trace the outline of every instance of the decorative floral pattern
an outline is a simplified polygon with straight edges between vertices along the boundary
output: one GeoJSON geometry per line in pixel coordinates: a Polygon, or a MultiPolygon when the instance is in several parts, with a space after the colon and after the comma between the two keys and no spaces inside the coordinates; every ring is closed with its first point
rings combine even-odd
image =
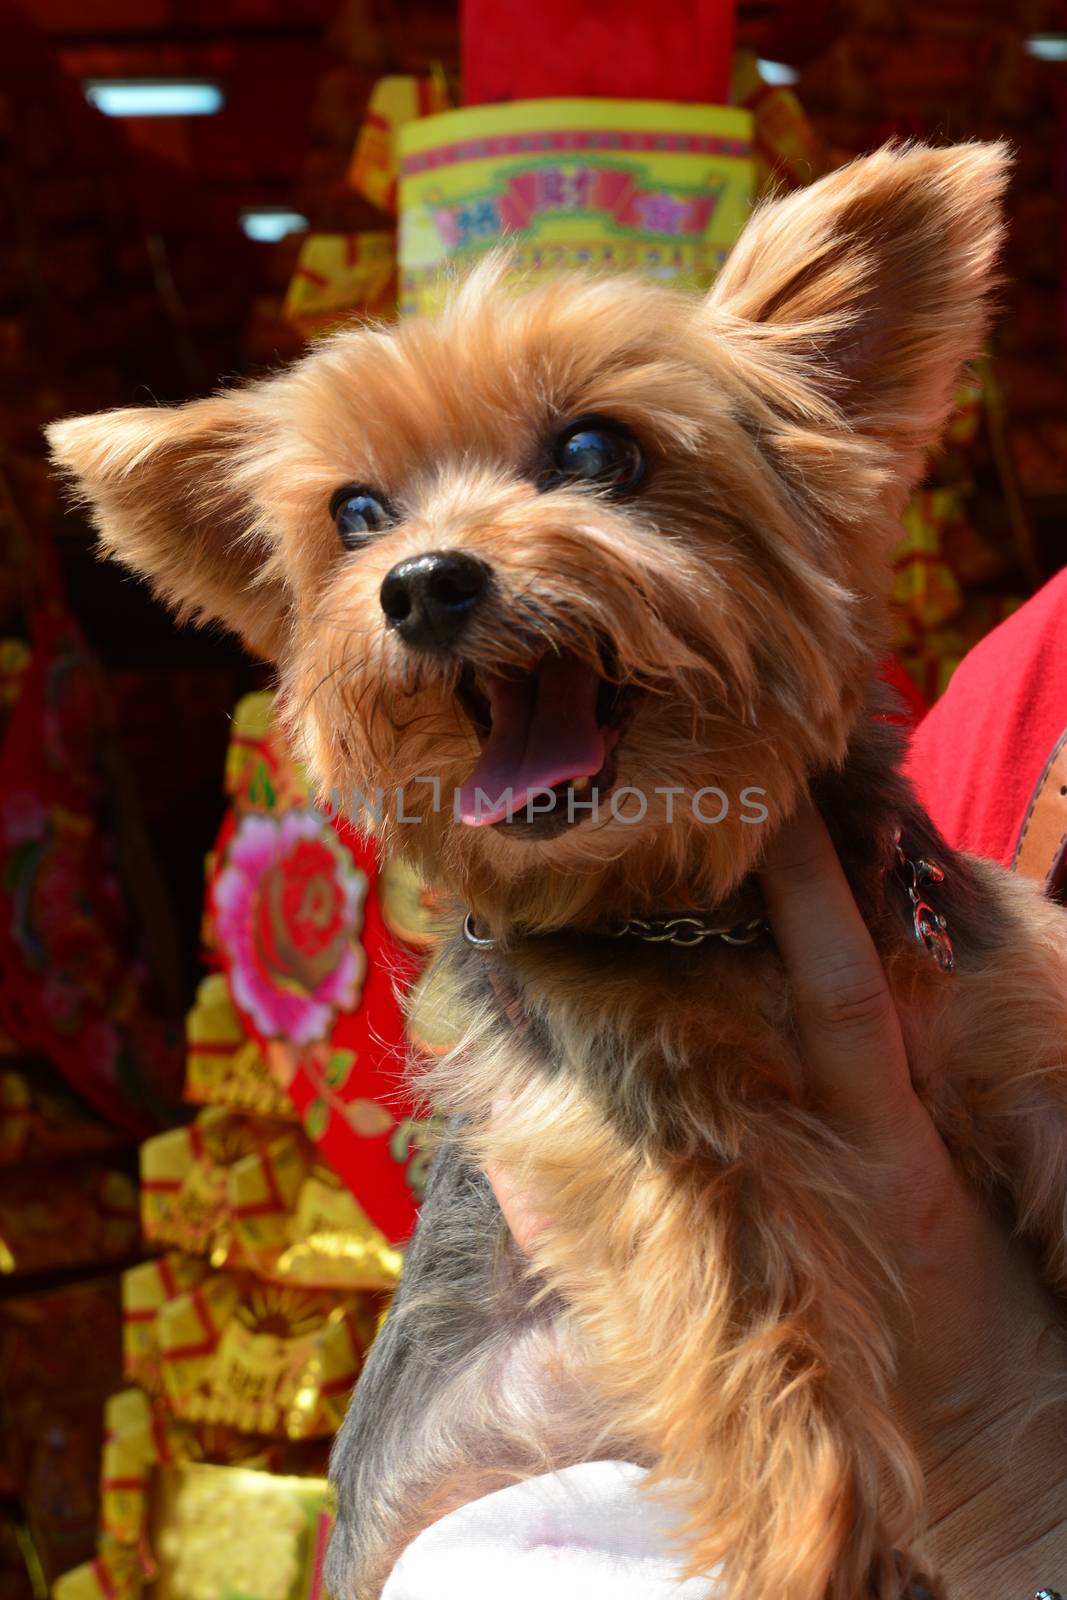
{"type": "Polygon", "coordinates": [[[163,1120],[176,1094],[183,1062],[177,1023],[161,1016],[167,984],[155,985],[167,965],[151,934],[141,897],[128,892],[122,869],[132,867],[130,821],[117,798],[114,717],[105,679],[65,608],[57,583],[48,579],[43,602],[29,617],[32,654],[0,644],[0,993],[4,1029],[21,1048],[48,1056],[67,1079],[114,1125],[138,1137],[163,1120]]]}
{"type": "MultiPolygon", "coordinates": [[[[397,1247],[410,1238],[424,1175],[426,1135],[405,1082],[406,1036],[402,999],[432,946],[433,909],[409,869],[387,862],[383,872],[373,838],[314,809],[305,775],[289,752],[269,693],[244,696],[235,709],[225,777],[230,806],[209,865],[205,937],[207,958],[220,966],[238,1026],[317,1151],[349,1189],[376,1238],[397,1247]]],[[[230,1050],[229,1034],[204,1040],[206,1050],[230,1050]]]]}
{"type": "Polygon", "coordinates": [[[355,1008],[367,966],[359,936],[367,890],[367,876],[355,866],[329,825],[314,811],[298,810],[277,817],[245,815],[231,839],[213,894],[213,924],[216,941],[227,963],[234,998],[265,1038],[284,1038],[302,1046],[325,1037],[338,1011],[355,1008]]]}
{"type": "Polygon", "coordinates": [[[42,840],[47,832],[47,812],[39,797],[34,793],[24,790],[15,790],[4,796],[0,829],[4,844],[11,849],[42,840]]]}

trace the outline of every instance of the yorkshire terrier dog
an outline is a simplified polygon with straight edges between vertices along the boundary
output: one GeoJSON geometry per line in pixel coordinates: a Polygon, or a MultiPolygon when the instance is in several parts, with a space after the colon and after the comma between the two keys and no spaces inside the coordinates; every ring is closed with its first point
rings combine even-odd
{"type": "Polygon", "coordinates": [[[473,272],[437,321],[338,332],[284,373],[174,409],[132,409],[55,424],[50,445],[91,508],[106,552],[147,577],[182,616],[221,620],[275,662],[295,743],[322,794],[387,796],[378,831],[455,910],[441,957],[466,1008],[465,1038],[424,1075],[428,1099],[449,1121],[397,1297],[360,1380],[333,1458],[340,1507],[328,1581],[337,1600],[372,1600],[404,1546],[434,1518],[517,1477],[608,1454],[650,1466],[645,1483],[676,1507],[680,1572],[712,1571],[745,1600],[890,1600],[925,1567],[922,1476],[892,1404],[891,1250],[866,1219],[860,1159],[808,1095],[788,989],[754,876],[767,840],[807,793],[816,798],[879,950],[904,1024],[915,1083],[962,1171],[1037,1244],[1049,1284],[1067,1291],[1067,916],[1030,887],[948,849],[896,773],[897,741],[873,686],[889,640],[889,563],[902,509],[947,418],[962,363],[979,351],[997,251],[1007,158],[1001,146],[889,147],[756,212],[705,299],[633,280],[570,275],[518,292],[499,258],[473,272]],[[513,1246],[483,1173],[489,1163],[511,1173],[545,1222],[528,1264],[513,1246]]]}

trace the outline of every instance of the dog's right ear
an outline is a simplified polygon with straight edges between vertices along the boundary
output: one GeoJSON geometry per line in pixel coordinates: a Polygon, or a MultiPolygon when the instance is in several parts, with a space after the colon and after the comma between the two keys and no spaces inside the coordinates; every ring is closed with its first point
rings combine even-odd
{"type": "Polygon", "coordinates": [[[254,451],[257,434],[257,411],[253,390],[228,392],[172,408],[132,408],[57,421],[46,430],[53,462],[69,477],[99,533],[102,552],[149,579],[155,591],[183,620],[218,621],[237,632],[255,653],[274,658],[283,635],[288,596],[283,581],[271,563],[271,540],[241,479],[240,465],[254,451]]]}
{"type": "Polygon", "coordinates": [[[802,412],[806,395],[822,393],[836,404],[842,427],[881,442],[896,454],[898,481],[907,486],[921,474],[925,451],[935,443],[950,412],[962,364],[978,354],[987,321],[1003,225],[1000,207],[1011,161],[1005,144],[970,143],[940,148],[912,145],[889,146],[853,161],[803,190],[759,206],[718,276],[707,301],[726,346],[758,366],[779,358],[778,374],[800,381],[794,391],[802,412]]]}

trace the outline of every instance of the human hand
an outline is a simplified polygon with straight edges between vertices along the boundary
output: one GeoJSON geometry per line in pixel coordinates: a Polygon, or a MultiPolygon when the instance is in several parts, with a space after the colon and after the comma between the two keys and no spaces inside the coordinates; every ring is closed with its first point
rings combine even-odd
{"type": "MultiPolygon", "coordinates": [[[[885,1309],[896,1325],[899,1356],[896,1405],[925,1471],[930,1512],[932,1561],[959,1600],[1025,1600],[1038,1586],[1067,1584],[1067,1455],[1062,1440],[1067,1343],[1024,1250],[985,1213],[958,1172],[912,1084],[901,1027],[878,955],[819,815],[809,806],[773,839],[761,878],[769,917],[794,995],[808,1086],[825,1116],[863,1152],[871,1189],[866,1198],[873,1225],[889,1248],[903,1294],[885,1309]]],[[[506,1172],[489,1172],[504,1216],[520,1248],[528,1252],[542,1223],[506,1172]]]]}
{"type": "Polygon", "coordinates": [[[761,880],[769,916],[796,1001],[802,1053],[810,1088],[827,1117],[868,1157],[870,1215],[899,1275],[903,1300],[887,1309],[898,1330],[897,1406],[925,1471],[933,1556],[952,1593],[970,1600],[1022,1600],[1040,1585],[1061,1586],[1067,1581],[1067,1453],[1064,1448],[1066,1345],[1056,1308],[1040,1285],[1026,1250],[991,1219],[960,1175],[912,1084],[901,1028],[882,967],[820,816],[809,806],[772,841],[761,880]]]}

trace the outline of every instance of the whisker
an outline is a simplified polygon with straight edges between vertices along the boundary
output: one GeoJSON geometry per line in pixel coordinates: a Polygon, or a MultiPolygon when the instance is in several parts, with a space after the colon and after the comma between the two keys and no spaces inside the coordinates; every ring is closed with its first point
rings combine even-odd
{"type": "Polygon", "coordinates": [[[300,706],[297,715],[301,717],[306,714],[310,707],[312,701],[317,695],[338,673],[347,671],[353,673],[361,669],[364,664],[364,658],[354,663],[350,656],[346,656],[328,672],[323,675],[305,697],[300,706]]]}

